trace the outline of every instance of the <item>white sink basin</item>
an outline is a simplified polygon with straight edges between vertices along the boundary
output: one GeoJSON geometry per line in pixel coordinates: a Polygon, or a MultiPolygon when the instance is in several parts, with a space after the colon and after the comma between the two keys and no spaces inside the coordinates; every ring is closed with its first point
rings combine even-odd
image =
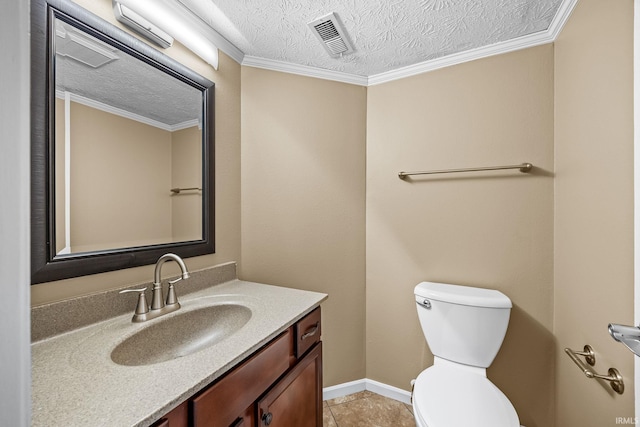
{"type": "Polygon", "coordinates": [[[175,359],[191,354],[215,344],[232,335],[248,322],[252,315],[251,309],[243,305],[230,303],[209,306],[182,313],[157,321],[127,338],[113,349],[111,353],[111,359],[119,365],[134,366],[149,365],[175,359]]]}

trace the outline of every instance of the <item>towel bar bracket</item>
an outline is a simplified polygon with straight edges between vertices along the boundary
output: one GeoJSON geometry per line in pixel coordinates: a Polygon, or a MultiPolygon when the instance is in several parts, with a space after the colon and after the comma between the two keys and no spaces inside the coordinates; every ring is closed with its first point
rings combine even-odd
{"type": "Polygon", "coordinates": [[[586,362],[591,366],[594,366],[596,362],[595,353],[593,349],[590,345],[585,345],[583,349],[583,351],[573,351],[572,349],[573,354],[577,355],[582,356],[584,357],[586,362]]]}

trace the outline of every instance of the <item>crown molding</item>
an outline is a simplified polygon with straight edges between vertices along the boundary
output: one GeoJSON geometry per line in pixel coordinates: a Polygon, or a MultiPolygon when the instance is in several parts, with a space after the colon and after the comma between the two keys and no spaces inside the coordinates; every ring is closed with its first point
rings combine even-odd
{"type": "MultiPolygon", "coordinates": [[[[164,123],[121,109],[81,95],[76,94],[68,91],[70,100],[89,107],[112,114],[135,121],[170,132],[185,129],[194,126],[200,126],[199,121],[195,119],[172,125],[164,123]]],[[[65,99],[65,91],[56,90],[56,98],[65,99]]]]}
{"type": "Polygon", "coordinates": [[[554,42],[557,38],[572,12],[578,0],[563,0],[559,7],[553,20],[546,30],[503,42],[463,52],[453,54],[370,76],[363,76],[323,69],[253,56],[244,55],[244,59],[238,61],[241,65],[329,80],[363,86],[372,86],[412,76],[471,61],[524,49],[554,42]]]}
{"type": "Polygon", "coordinates": [[[368,79],[368,86],[376,85],[448,67],[480,59],[511,52],[540,45],[551,43],[555,40],[545,31],[490,45],[458,53],[400,68],[386,72],[370,76],[368,79]]]}
{"type": "Polygon", "coordinates": [[[563,0],[556,14],[547,31],[554,41],[556,40],[564,26],[568,20],[578,0],[563,0]]]}
{"type": "Polygon", "coordinates": [[[258,68],[317,78],[364,86],[368,86],[368,78],[364,76],[341,72],[323,69],[315,67],[302,65],[281,61],[262,58],[254,56],[245,55],[240,65],[258,68]]]}

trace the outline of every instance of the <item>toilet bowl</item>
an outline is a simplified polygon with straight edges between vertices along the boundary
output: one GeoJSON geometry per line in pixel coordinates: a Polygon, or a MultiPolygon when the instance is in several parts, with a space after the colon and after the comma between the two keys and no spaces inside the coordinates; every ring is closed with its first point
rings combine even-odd
{"type": "Polygon", "coordinates": [[[421,282],[414,290],[419,319],[426,339],[434,358],[434,365],[421,372],[415,381],[412,398],[414,416],[418,427],[520,427],[518,415],[508,398],[486,377],[486,368],[490,366],[501,346],[507,329],[511,307],[511,300],[499,291],[431,282],[421,282]]]}
{"type": "Polygon", "coordinates": [[[464,369],[457,366],[446,366],[454,364],[445,360],[436,358],[434,366],[426,369],[417,378],[414,386],[413,409],[417,427],[438,427],[443,426],[452,427],[463,426],[486,427],[519,426],[519,420],[516,412],[509,400],[483,373],[464,369]]]}

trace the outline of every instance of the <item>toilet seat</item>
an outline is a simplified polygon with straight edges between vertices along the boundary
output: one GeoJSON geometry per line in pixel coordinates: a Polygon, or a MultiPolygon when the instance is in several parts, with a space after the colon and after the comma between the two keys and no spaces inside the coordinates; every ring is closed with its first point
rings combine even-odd
{"type": "Polygon", "coordinates": [[[520,427],[519,419],[513,406],[506,396],[484,375],[467,369],[463,366],[455,367],[452,363],[436,365],[426,369],[417,378],[414,386],[413,399],[414,413],[420,427],[520,427]]]}

